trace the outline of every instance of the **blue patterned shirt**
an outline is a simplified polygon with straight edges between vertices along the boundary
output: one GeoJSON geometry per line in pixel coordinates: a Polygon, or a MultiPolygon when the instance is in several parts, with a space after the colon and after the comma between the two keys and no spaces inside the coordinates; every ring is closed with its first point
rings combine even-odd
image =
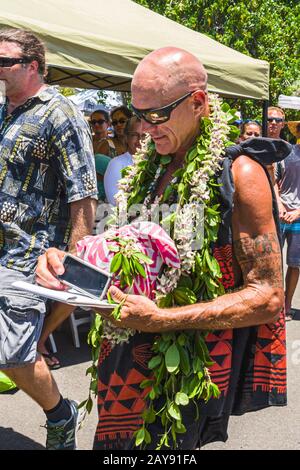
{"type": "Polygon", "coordinates": [[[98,197],[91,134],[83,116],[68,99],[63,96],[53,87],[48,87],[18,107],[0,123],[0,265],[13,269],[29,272],[35,268],[37,257],[49,247],[54,246],[65,249],[69,241],[71,228],[70,213],[70,203],[89,197],[98,197]]]}

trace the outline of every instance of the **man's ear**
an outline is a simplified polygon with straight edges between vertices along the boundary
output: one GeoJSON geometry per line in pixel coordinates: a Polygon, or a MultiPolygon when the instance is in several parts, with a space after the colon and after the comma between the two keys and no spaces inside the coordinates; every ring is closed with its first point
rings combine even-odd
{"type": "Polygon", "coordinates": [[[36,60],[32,60],[34,61],[30,62],[28,66],[32,72],[38,72],[39,65],[37,61],[36,60]]]}
{"type": "Polygon", "coordinates": [[[193,96],[193,102],[195,113],[197,117],[208,116],[209,114],[209,110],[207,93],[205,91],[201,90],[197,90],[197,91],[193,93],[192,98],[193,96]]]}

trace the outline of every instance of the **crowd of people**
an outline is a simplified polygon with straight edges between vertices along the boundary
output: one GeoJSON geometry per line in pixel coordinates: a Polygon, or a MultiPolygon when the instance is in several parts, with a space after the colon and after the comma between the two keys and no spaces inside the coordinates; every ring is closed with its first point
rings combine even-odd
{"type": "MultiPolygon", "coordinates": [[[[74,105],[54,88],[46,85],[45,48],[34,34],[20,30],[0,31],[0,79],[5,85],[6,99],[1,113],[0,136],[0,368],[43,409],[46,419],[47,449],[76,449],[76,432],[84,415],[74,400],[62,397],[50,369],[59,363],[46,347],[47,336],[72,312],[72,307],[57,303],[49,304],[38,296],[21,293],[12,285],[16,280],[37,281],[43,286],[54,289],[64,288],[57,278],[63,271],[62,259],[66,250],[76,254],[76,243],[93,230],[97,201],[114,204],[122,169],[132,164],[132,157],[146,134],[151,136],[158,154],[172,157],[166,168],[152,181],[146,171],[140,175],[147,187],[145,201],[164,200],[177,171],[185,167],[184,157],[201,133],[200,120],[209,115],[206,71],[196,57],[181,49],[169,47],[154,51],[143,59],[135,71],[132,83],[132,111],[124,105],[110,111],[96,110],[89,118],[89,125],[74,105]]],[[[182,407],[182,418],[186,431],[178,443],[181,449],[193,449],[215,440],[226,440],[229,416],[266,407],[286,404],[285,319],[292,319],[292,301],[299,275],[300,258],[300,142],[291,147],[279,138],[286,122],[283,109],[271,106],[268,111],[268,140],[260,139],[258,146],[251,144],[252,139],[262,137],[262,125],[256,120],[243,120],[239,141],[239,152],[228,153],[215,183],[222,181],[224,189],[220,193],[220,215],[222,228],[214,245],[214,255],[221,265],[225,293],[211,300],[174,308],[158,308],[154,301],[139,295],[125,294],[114,286],[110,288],[111,297],[118,303],[123,302],[118,328],[130,328],[137,331],[126,344],[118,344],[112,351],[104,343],[99,360],[99,420],[94,443],[94,449],[130,449],[134,447],[134,433],[142,423],[138,417],[128,424],[123,419],[124,412],[117,399],[108,414],[105,402],[116,375],[122,376],[125,396],[137,371],[140,377],[149,377],[149,367],[138,359],[138,347],[150,354],[157,332],[179,330],[208,330],[206,341],[215,364],[211,369],[212,380],[220,386],[221,398],[199,403],[202,419],[196,422],[194,406],[182,407]],[[287,244],[287,271],[284,296],[280,243],[281,233],[287,244]],[[264,342],[268,342],[269,360],[260,356],[264,342]],[[113,425],[113,431],[107,432],[103,424],[104,417],[113,425]],[[247,153],[242,153],[245,140],[249,143],[247,153]],[[227,358],[221,365],[217,362],[220,355],[227,358]]],[[[154,448],[163,429],[154,421],[149,428],[154,448]]],[[[146,407],[145,394],[138,393],[139,413],[146,407]]],[[[300,122],[291,128],[296,138],[300,138],[300,122]]],[[[107,311],[99,311],[104,318],[112,320],[107,311]]]]}

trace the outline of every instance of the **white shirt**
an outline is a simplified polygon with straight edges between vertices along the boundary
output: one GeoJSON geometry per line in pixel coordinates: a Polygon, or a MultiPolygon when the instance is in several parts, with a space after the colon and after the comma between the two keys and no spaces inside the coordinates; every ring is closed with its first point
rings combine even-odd
{"type": "Polygon", "coordinates": [[[116,157],[112,158],[107,167],[106,171],[104,175],[104,184],[105,192],[108,203],[113,205],[117,205],[116,204],[114,197],[118,190],[118,182],[122,177],[121,173],[122,169],[128,166],[132,165],[133,162],[132,155],[128,152],[120,155],[116,157]]]}

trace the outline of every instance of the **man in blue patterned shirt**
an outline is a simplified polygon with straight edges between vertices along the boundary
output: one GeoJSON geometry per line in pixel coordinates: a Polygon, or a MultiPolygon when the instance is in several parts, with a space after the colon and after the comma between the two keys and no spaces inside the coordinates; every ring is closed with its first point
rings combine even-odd
{"type": "Polygon", "coordinates": [[[97,192],[91,136],[85,120],[68,99],[59,94],[57,90],[44,84],[45,68],[45,49],[40,40],[30,32],[19,30],[1,30],[0,35],[0,83],[5,92],[5,103],[2,107],[2,119],[0,123],[0,282],[1,286],[0,303],[0,367],[16,384],[42,407],[47,417],[47,449],[72,449],[76,447],[75,434],[82,418],[74,401],[63,398],[42,356],[37,353],[37,344],[43,324],[45,308],[44,301],[39,297],[22,293],[11,284],[19,279],[33,282],[37,258],[48,248],[52,246],[71,249],[79,239],[91,232],[94,220],[97,192]]]}

